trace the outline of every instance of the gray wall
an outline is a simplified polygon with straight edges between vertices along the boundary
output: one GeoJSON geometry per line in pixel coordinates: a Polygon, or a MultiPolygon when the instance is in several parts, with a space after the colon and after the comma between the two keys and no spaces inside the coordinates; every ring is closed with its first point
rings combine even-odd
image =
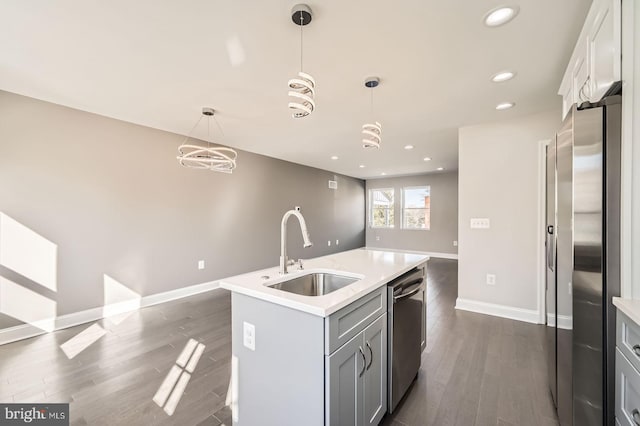
{"type": "MultiPolygon", "coordinates": [[[[246,152],[239,152],[238,169],[231,175],[182,168],[176,161],[177,148],[184,137],[0,91],[0,211],[57,245],[57,291],[52,291],[0,265],[0,276],[56,301],[58,315],[102,306],[104,273],[142,296],[201,283],[278,264],[280,243],[280,222],[284,212],[296,205],[302,206],[314,247],[302,250],[302,239],[295,218],[289,222],[289,252],[292,257],[309,258],[363,246],[365,242],[364,181],[246,152]],[[338,190],[327,189],[328,179],[338,179],[338,190]],[[205,270],[197,270],[198,259],[207,261],[205,270]],[[327,246],[328,239],[340,241],[340,246],[327,246]]],[[[19,323],[0,314],[0,328],[19,323]]]]}
{"type": "Polygon", "coordinates": [[[553,138],[561,123],[561,112],[555,110],[493,123],[459,128],[459,196],[460,201],[459,226],[458,297],[467,301],[488,303],[534,312],[541,309],[538,283],[542,280],[544,220],[543,215],[544,198],[541,189],[544,173],[541,143],[553,138]],[[490,218],[490,229],[470,229],[470,218],[490,218]],[[495,285],[486,285],[486,277],[488,273],[497,275],[495,285]]]}
{"type": "MultiPolygon", "coordinates": [[[[436,173],[414,176],[391,178],[367,180],[366,185],[367,194],[370,189],[383,188],[394,188],[396,225],[393,229],[385,229],[371,228],[367,222],[366,237],[366,246],[371,247],[377,247],[453,254],[457,254],[457,248],[452,242],[457,240],[458,224],[458,172],[454,172],[436,173]],[[404,230],[400,228],[401,208],[401,189],[406,186],[423,186],[426,185],[431,186],[431,230],[404,230]]],[[[367,210],[369,200],[367,196],[367,210]]]]}

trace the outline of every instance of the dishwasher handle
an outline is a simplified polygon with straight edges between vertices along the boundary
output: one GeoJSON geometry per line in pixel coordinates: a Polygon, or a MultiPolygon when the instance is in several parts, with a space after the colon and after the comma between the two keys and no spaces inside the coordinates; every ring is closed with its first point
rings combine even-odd
{"type": "MultiPolygon", "coordinates": [[[[411,297],[413,296],[422,290],[423,290],[423,286],[422,284],[424,280],[421,278],[414,282],[410,283],[410,285],[414,285],[412,289],[394,296],[393,298],[395,303],[411,297]]],[[[409,288],[409,285],[406,287],[405,288],[409,288]]]]}

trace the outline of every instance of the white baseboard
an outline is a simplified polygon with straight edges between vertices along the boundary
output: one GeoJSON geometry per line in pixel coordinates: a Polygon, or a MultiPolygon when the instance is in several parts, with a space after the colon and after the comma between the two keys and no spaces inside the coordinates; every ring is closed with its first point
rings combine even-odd
{"type": "MultiPolygon", "coordinates": [[[[154,305],[171,301],[213,290],[218,289],[219,285],[218,281],[212,281],[169,291],[141,297],[139,300],[126,302],[122,302],[59,316],[54,319],[53,324],[53,331],[67,328],[102,319],[109,316],[121,314],[154,305]]],[[[49,332],[29,324],[24,324],[0,330],[0,345],[1,345],[37,336],[49,332]]]]}
{"type": "Polygon", "coordinates": [[[401,252],[406,253],[426,255],[435,258],[451,259],[456,260],[458,259],[458,254],[456,253],[431,252],[425,251],[408,250],[387,248],[379,247],[371,247],[367,246],[365,249],[370,250],[378,250],[396,252],[401,252]]]}
{"type": "Polygon", "coordinates": [[[531,323],[538,324],[540,323],[540,315],[538,311],[513,307],[509,306],[490,303],[467,299],[457,298],[455,309],[484,314],[505,318],[531,323]]]}
{"type": "MultiPolygon", "coordinates": [[[[557,315],[558,324],[557,327],[561,329],[570,330],[572,329],[572,317],[565,315],[557,315]]],[[[547,324],[552,327],[555,326],[555,317],[551,315],[547,314],[547,324]]]]}

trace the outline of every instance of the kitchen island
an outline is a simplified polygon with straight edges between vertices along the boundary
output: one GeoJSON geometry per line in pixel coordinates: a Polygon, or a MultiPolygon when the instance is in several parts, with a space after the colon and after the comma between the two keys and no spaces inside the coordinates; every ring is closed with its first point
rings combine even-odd
{"type": "Polygon", "coordinates": [[[387,283],[426,262],[429,258],[424,255],[368,249],[358,249],[304,261],[303,266],[284,275],[279,274],[278,268],[271,268],[221,280],[220,286],[232,292],[232,383],[230,394],[234,425],[297,425],[378,424],[387,410],[387,283]]]}

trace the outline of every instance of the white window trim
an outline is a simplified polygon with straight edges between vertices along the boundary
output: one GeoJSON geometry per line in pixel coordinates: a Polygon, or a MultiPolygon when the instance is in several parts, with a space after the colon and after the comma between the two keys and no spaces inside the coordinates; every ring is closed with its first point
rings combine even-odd
{"type": "Polygon", "coordinates": [[[428,209],[424,208],[422,209],[428,210],[429,220],[429,227],[423,228],[406,227],[405,222],[405,217],[404,213],[405,209],[405,190],[418,189],[423,189],[428,188],[429,192],[429,197],[431,197],[431,185],[420,185],[416,186],[407,186],[401,188],[401,192],[400,221],[402,230],[411,231],[431,231],[431,208],[428,209]]]}
{"type": "Polygon", "coordinates": [[[395,224],[396,220],[395,215],[395,211],[396,199],[395,188],[391,187],[386,187],[384,188],[370,188],[368,196],[369,200],[368,217],[369,227],[373,229],[395,229],[395,224]],[[388,210],[394,211],[394,221],[393,225],[389,226],[374,226],[373,223],[372,213],[373,209],[373,191],[391,191],[393,194],[393,202],[388,210]]]}

